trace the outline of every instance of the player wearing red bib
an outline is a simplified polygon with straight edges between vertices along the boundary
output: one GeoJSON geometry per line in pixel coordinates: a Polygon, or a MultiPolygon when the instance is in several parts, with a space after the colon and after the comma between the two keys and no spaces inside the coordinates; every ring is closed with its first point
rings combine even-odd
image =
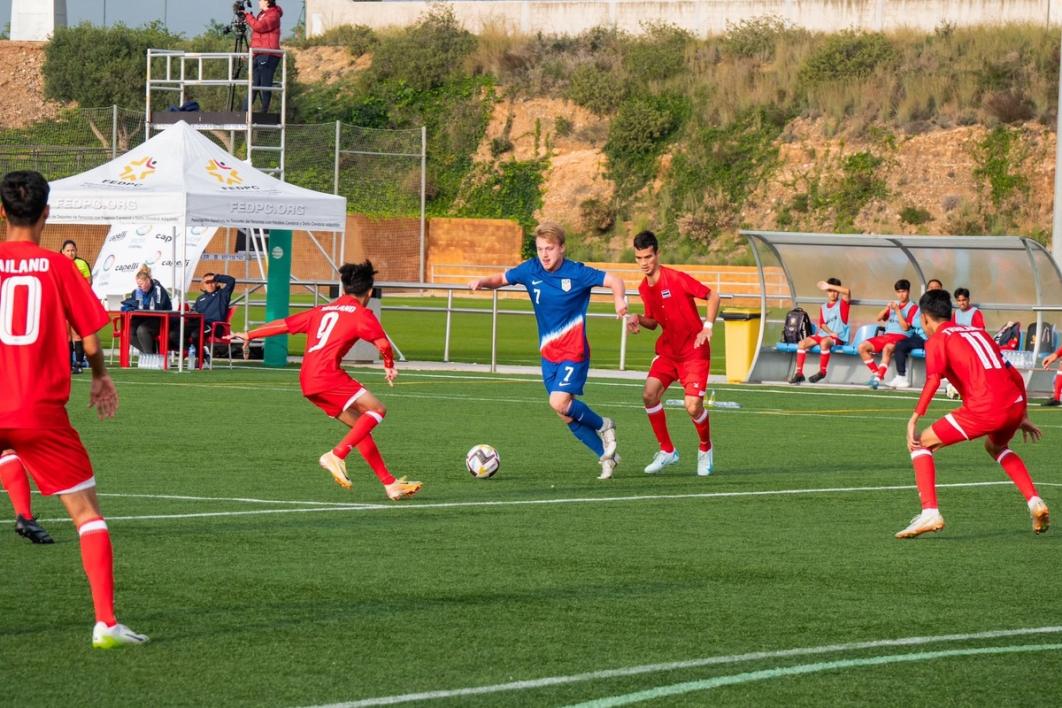
{"type": "Polygon", "coordinates": [[[41,249],[39,243],[48,215],[48,182],[37,172],[8,172],[0,186],[1,216],[8,220],[7,241],[0,244],[0,371],[4,382],[0,389],[0,449],[14,450],[43,495],[58,495],[78,532],[83,565],[90,585],[96,619],[91,641],[95,648],[108,648],[145,643],[148,638],[117,623],[114,612],[113,552],[107,525],[101,515],[91,462],[67,415],[71,373],[68,345],[68,324],[82,338],[92,373],[89,402],[101,419],[113,416],[119,403],[116,389],[107,372],[96,332],[108,322],[107,315],[72,261],[61,254],[41,249]]]}
{"type": "Polygon", "coordinates": [[[917,306],[909,301],[910,283],[907,279],[900,279],[893,285],[898,299],[891,302],[878,314],[877,319],[885,328],[884,334],[869,338],[858,345],[858,352],[864,363],[873,374],[868,383],[871,388],[876,389],[881,385],[897,343],[911,336],[914,332],[912,323],[917,313],[917,306]],[[875,365],[873,358],[873,354],[882,352],[881,365],[875,365]]]}
{"type": "Polygon", "coordinates": [[[660,325],[662,332],[656,343],[656,355],[652,361],[643,392],[645,410],[660,447],[654,458],[644,471],[652,475],[679,461],[679,454],[671,441],[661,400],[668,387],[677,380],[683,386],[685,407],[700,438],[696,473],[700,476],[710,476],[713,466],[713,454],[708,413],[703,402],[710,365],[710,342],[714,320],[719,310],[719,296],[709,288],[685,273],[659,265],[658,238],[650,231],[643,231],[634,238],[635,258],[645,277],[638,287],[644,306],[644,314],[627,316],[627,327],[633,335],[643,327],[654,331],[660,325]],[[702,321],[694,299],[708,300],[706,318],[702,321]]]}
{"type": "Polygon", "coordinates": [[[370,342],[381,352],[387,383],[392,386],[397,374],[391,345],[379,321],[366,305],[372,293],[375,272],[370,261],[359,264],[346,264],[339,268],[345,295],[332,302],[264,325],[251,331],[234,333],[231,338],[247,340],[289,333],[307,333],[307,341],[300,373],[300,386],[305,397],[328,415],[349,426],[350,430],[335,447],[320,457],[320,465],[329,472],[340,486],[349,489],[352,485],[346,470],[346,456],[356,447],[385,488],[388,498],[398,500],[411,496],[421,489],[423,484],[394,478],[387,468],[371,435],[372,430],[383,421],[387,411],[384,404],[342,369],[342,358],[359,339],[370,342]]]}
{"type": "Polygon", "coordinates": [[[1040,430],[1028,419],[1026,390],[1021,375],[1003,358],[997,345],[983,329],[953,324],[950,296],[943,289],[924,292],[919,303],[922,325],[928,336],[926,344],[926,381],[916,408],[908,424],[907,442],[911,455],[923,511],[904,529],[896,534],[897,538],[913,538],[925,533],[939,531],[945,526],[936,501],[934,451],[945,446],[985,436],[985,449],[1002,467],[1024,496],[1031,514],[1033,531],[1039,535],[1049,528],[1049,510],[1038,495],[1024,462],[1007,445],[1019,429],[1025,439],[1039,440],[1040,430]],[[925,414],[944,376],[960,391],[963,405],[918,434],[917,428],[918,419],[925,414]]]}

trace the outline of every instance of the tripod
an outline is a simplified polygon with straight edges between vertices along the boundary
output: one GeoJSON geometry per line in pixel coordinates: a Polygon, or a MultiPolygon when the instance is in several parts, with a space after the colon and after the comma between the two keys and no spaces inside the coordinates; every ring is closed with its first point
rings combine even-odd
{"type": "MultiPolygon", "coordinates": [[[[233,53],[238,54],[234,64],[233,74],[231,78],[234,81],[239,80],[244,67],[244,60],[242,55],[248,51],[246,32],[246,25],[242,20],[238,23],[233,23],[234,42],[233,53]]],[[[229,86],[229,99],[228,103],[230,112],[236,110],[236,84],[234,83],[229,86]]],[[[252,95],[248,95],[247,100],[248,110],[252,110],[252,95]]]]}

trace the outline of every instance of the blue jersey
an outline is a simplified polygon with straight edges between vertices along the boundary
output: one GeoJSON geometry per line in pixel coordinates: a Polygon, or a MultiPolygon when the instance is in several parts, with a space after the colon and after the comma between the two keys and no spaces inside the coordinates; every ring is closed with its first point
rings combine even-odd
{"type": "Polygon", "coordinates": [[[507,283],[523,285],[527,290],[533,305],[539,332],[539,346],[542,358],[550,362],[580,362],[589,359],[589,345],[586,335],[585,320],[592,288],[604,285],[605,272],[565,259],[555,271],[546,271],[537,258],[532,258],[505,272],[507,283]]]}
{"type": "Polygon", "coordinates": [[[913,322],[918,309],[914,303],[909,301],[896,311],[890,309],[885,329],[885,334],[901,334],[908,337],[915,333],[913,322]],[[903,313],[904,318],[911,327],[905,331],[900,325],[898,314],[903,313]]]}

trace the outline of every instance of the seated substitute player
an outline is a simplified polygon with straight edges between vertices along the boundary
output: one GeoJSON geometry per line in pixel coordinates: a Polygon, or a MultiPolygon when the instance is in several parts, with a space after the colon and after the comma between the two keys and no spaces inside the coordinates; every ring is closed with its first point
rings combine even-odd
{"type": "Polygon", "coordinates": [[[658,238],[650,231],[643,231],[634,238],[635,259],[645,276],[639,286],[639,293],[644,305],[645,314],[628,314],[627,327],[632,334],[637,334],[642,327],[653,331],[660,325],[662,332],[655,345],[656,356],[652,360],[643,393],[643,400],[650,424],[661,447],[644,471],[651,474],[679,461],[679,454],[671,440],[661,399],[672,382],[679,381],[683,387],[685,406],[699,437],[699,445],[696,472],[699,476],[710,476],[713,466],[713,452],[708,411],[704,408],[704,397],[710,365],[710,340],[720,301],[717,293],[685,273],[659,265],[658,238]],[[694,299],[708,300],[706,316],[702,321],[694,299]]]}
{"type": "Polygon", "coordinates": [[[834,277],[817,283],[817,287],[827,293],[827,301],[821,305],[816,333],[800,341],[797,346],[795,371],[788,383],[798,384],[806,380],[803,372],[808,350],[816,345],[820,347],[820,369],[807,380],[811,383],[817,383],[826,377],[833,346],[845,345],[849,338],[849,320],[851,293],[850,289],[842,286],[841,280],[834,277]]]}
{"type": "Polygon", "coordinates": [[[864,363],[873,373],[868,385],[875,390],[879,387],[886,372],[893,349],[886,349],[887,344],[894,344],[908,337],[912,330],[911,321],[917,308],[915,304],[909,301],[910,283],[907,279],[900,279],[893,285],[898,299],[889,303],[878,315],[876,319],[885,326],[885,333],[868,339],[858,345],[858,352],[864,363]],[[881,366],[875,365],[872,354],[882,352],[881,366]]]}
{"type": "Polygon", "coordinates": [[[537,258],[530,259],[502,273],[471,281],[468,286],[474,291],[482,288],[495,289],[512,284],[523,285],[529,294],[537,321],[543,381],[548,394],[550,407],[565,421],[573,435],[596,455],[602,467],[599,479],[610,479],[621,458],[616,453],[617,445],[614,422],[609,418],[600,416],[576,396],[582,395],[590,364],[590,351],[585,322],[592,287],[604,286],[612,289],[617,317],[624,318],[627,312],[624,282],[617,276],[565,258],[565,232],[557,223],[543,222],[534,230],[537,258]]]}
{"type": "Polygon", "coordinates": [[[411,496],[421,489],[422,483],[396,479],[388,470],[371,435],[372,430],[383,421],[387,411],[384,404],[342,369],[342,358],[359,339],[370,342],[381,352],[387,384],[392,385],[397,376],[391,344],[379,321],[366,305],[372,293],[375,271],[370,260],[359,264],[345,264],[339,269],[344,295],[329,303],[263,325],[248,332],[234,332],[230,338],[244,341],[287,333],[307,333],[307,341],[300,373],[300,385],[304,396],[327,414],[348,426],[350,430],[334,448],[320,456],[319,462],[342,488],[352,488],[344,460],[355,446],[383,485],[388,498],[395,501],[411,496]]]}
{"type": "Polygon", "coordinates": [[[902,539],[940,530],[945,526],[936,499],[934,452],[941,447],[985,436],[984,448],[1001,466],[1025,498],[1032,518],[1032,530],[1039,535],[1049,528],[1049,509],[1038,495],[1024,462],[1007,446],[1015,433],[1020,429],[1024,439],[1039,440],[1040,430],[1028,419],[1026,390],[1021,375],[1003,358],[997,345],[983,329],[957,325],[950,321],[952,316],[950,297],[944,289],[924,293],[919,302],[923,326],[929,337],[926,346],[927,379],[915,410],[907,425],[907,445],[911,455],[923,511],[895,537],[902,539]],[[962,395],[963,405],[918,434],[917,428],[918,419],[925,414],[943,376],[947,377],[962,395]]]}
{"type": "Polygon", "coordinates": [[[987,329],[982,312],[977,307],[972,305],[970,299],[970,292],[967,288],[961,287],[954,291],[955,302],[956,308],[953,313],[953,321],[959,325],[976,327],[982,329],[987,329]]]}
{"type": "MultiPolygon", "coordinates": [[[[883,355],[883,360],[886,352],[890,353],[896,367],[896,376],[886,385],[899,389],[909,388],[910,384],[907,374],[907,360],[913,350],[925,347],[926,335],[922,328],[918,310],[916,309],[909,320],[912,326],[910,336],[893,344],[886,345],[883,355]]],[[[944,288],[942,282],[938,279],[932,279],[927,282],[927,290],[935,290],[944,288]]]]}
{"type": "Polygon", "coordinates": [[[14,450],[7,449],[0,456],[0,488],[6,490],[15,512],[15,532],[35,544],[51,544],[55,542],[47,531],[41,527],[32,513],[30,488],[28,474],[14,450]]]}
{"type": "MultiPolygon", "coordinates": [[[[1062,367],[1056,373],[1054,380],[1052,397],[1041,405],[1048,407],[1056,407],[1062,405],[1062,400],[1059,399],[1062,394],[1062,367]]],[[[1042,362],[1043,367],[1046,369],[1062,356],[1062,347],[1058,350],[1044,358],[1042,362]]]]}
{"type": "Polygon", "coordinates": [[[0,369],[5,379],[0,391],[0,449],[14,450],[43,495],[58,495],[78,532],[83,567],[90,586],[96,621],[92,634],[92,647],[105,649],[147,642],[148,638],[117,622],[114,610],[113,552],[107,525],[100,512],[92,465],[76,431],[70,424],[66,408],[70,393],[71,374],[68,345],[68,324],[81,337],[92,374],[88,401],[102,419],[115,415],[119,396],[106,368],[96,332],[108,322],[107,314],[71,260],[57,253],[38,246],[48,215],[49,184],[38,172],[20,171],[6,174],[0,184],[1,216],[8,221],[6,242],[0,243],[0,313],[7,314],[0,342],[0,369]]]}

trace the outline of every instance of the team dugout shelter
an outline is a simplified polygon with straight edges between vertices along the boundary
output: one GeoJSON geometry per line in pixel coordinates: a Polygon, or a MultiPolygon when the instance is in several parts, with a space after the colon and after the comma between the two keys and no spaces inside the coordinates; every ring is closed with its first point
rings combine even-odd
{"type": "MultiPolygon", "coordinates": [[[[1021,342],[1017,351],[1004,354],[1023,374],[1030,392],[1049,393],[1054,372],[1044,371],[1039,364],[1043,357],[1057,348],[1059,336],[1051,331],[1049,342],[1034,334],[1062,326],[1062,312],[1050,312],[1049,307],[1062,305],[1062,274],[1048,251],[1039,242],[1025,237],[852,235],[743,230],[759,274],[759,337],[746,380],[751,383],[784,382],[793,371],[796,346],[781,344],[782,321],[789,310],[798,307],[807,311],[813,323],[818,323],[819,305],[826,300],[816,283],[835,276],[851,291],[850,340],[845,347],[834,347],[826,383],[843,384],[865,384],[869,376],[855,349],[862,340],[874,335],[876,316],[896,296],[892,285],[901,278],[911,282],[910,299],[916,303],[931,279],[939,279],[950,293],[963,286],[971,292],[971,302],[982,310],[990,335],[1009,322],[1021,322],[1021,342]],[[785,282],[781,293],[776,286],[768,290],[768,281],[785,282]]],[[[917,349],[907,368],[913,387],[925,382],[924,354],[917,349]]],[[[809,351],[809,365],[818,355],[818,347],[809,351]]],[[[895,374],[892,366],[885,380],[895,374]]]]}

